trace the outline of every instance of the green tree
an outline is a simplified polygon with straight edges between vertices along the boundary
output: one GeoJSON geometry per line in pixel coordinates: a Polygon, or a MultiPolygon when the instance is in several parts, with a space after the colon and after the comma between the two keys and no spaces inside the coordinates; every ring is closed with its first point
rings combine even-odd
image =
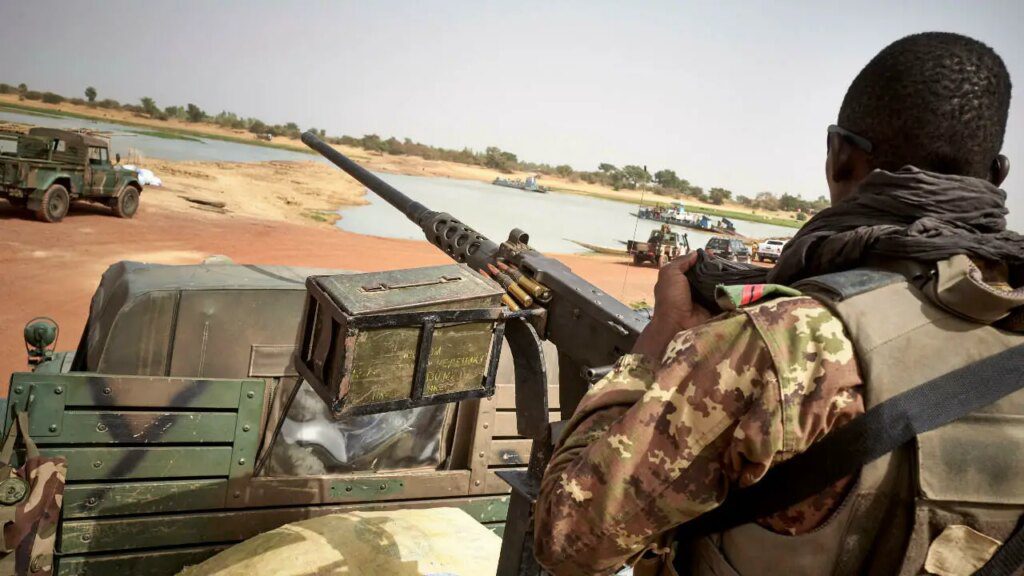
{"type": "Polygon", "coordinates": [[[153,98],[149,97],[141,97],[140,102],[143,112],[150,117],[158,117],[162,115],[160,109],[153,98]]]}
{"type": "Polygon", "coordinates": [[[614,165],[607,163],[599,163],[598,170],[605,173],[615,173],[618,169],[614,165]]]}
{"type": "Polygon", "coordinates": [[[186,109],[186,119],[190,122],[200,122],[204,120],[207,116],[205,112],[201,108],[194,104],[188,102],[186,109]]]}
{"type": "Polygon", "coordinates": [[[779,207],[779,200],[773,193],[766,191],[758,193],[755,197],[753,205],[755,208],[767,210],[777,210],[779,207]]]}
{"type": "Polygon", "coordinates": [[[796,211],[802,208],[807,203],[802,198],[788,193],[783,193],[779,200],[779,208],[788,211],[796,211]]]}
{"type": "Polygon", "coordinates": [[[85,89],[85,95],[89,103],[94,103],[98,94],[95,88],[90,86],[85,89]]]}
{"type": "Polygon", "coordinates": [[[23,94],[28,91],[28,85],[24,83],[20,83],[18,86],[18,92],[23,94]]]}
{"type": "Polygon", "coordinates": [[[360,142],[360,146],[370,152],[377,152],[382,155],[383,155],[385,148],[382,140],[377,134],[371,134],[369,135],[364,135],[360,142]]]}
{"type": "Polygon", "coordinates": [[[556,166],[554,170],[557,175],[564,178],[568,178],[572,176],[574,171],[571,166],[567,165],[560,165],[556,166]]]}
{"type": "Polygon", "coordinates": [[[654,181],[661,186],[670,189],[679,189],[680,187],[681,180],[673,170],[667,169],[657,171],[654,175],[654,181]]]}
{"type": "Polygon", "coordinates": [[[249,127],[249,132],[256,134],[263,134],[267,133],[268,129],[267,125],[263,122],[257,119],[253,119],[253,120],[249,127]]]}
{"type": "Polygon", "coordinates": [[[635,165],[627,165],[622,168],[622,172],[627,182],[631,184],[630,188],[645,184],[651,181],[651,175],[642,167],[635,165]]]}
{"type": "Polygon", "coordinates": [[[510,152],[503,151],[497,147],[492,146],[485,149],[484,157],[484,165],[490,168],[499,170],[503,172],[511,172],[518,166],[518,159],[516,155],[510,152]]]}
{"type": "Polygon", "coordinates": [[[743,195],[737,195],[736,200],[739,204],[750,207],[753,203],[753,199],[747,196],[743,195]]]}
{"type": "Polygon", "coordinates": [[[731,198],[732,192],[723,188],[716,187],[710,189],[708,192],[708,197],[713,204],[720,205],[731,198]]]}
{"type": "MultiPolygon", "coordinates": [[[[396,137],[390,137],[383,142],[383,146],[386,152],[386,153],[394,155],[401,155],[405,153],[403,145],[396,137]]],[[[315,132],[315,129],[312,130],[315,132]]]]}

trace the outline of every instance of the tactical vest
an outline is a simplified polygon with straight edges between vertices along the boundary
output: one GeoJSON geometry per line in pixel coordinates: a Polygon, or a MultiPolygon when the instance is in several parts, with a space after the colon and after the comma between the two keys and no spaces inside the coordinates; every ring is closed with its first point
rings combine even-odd
{"type": "MultiPolygon", "coordinates": [[[[695,575],[733,576],[762,575],[810,576],[862,574],[924,575],[927,558],[932,569],[945,574],[973,573],[969,567],[991,555],[994,546],[1008,538],[1024,510],[1024,390],[948,425],[916,437],[916,441],[865,466],[839,509],[817,530],[794,536],[779,534],[752,523],[700,539],[681,551],[695,575]]],[[[992,323],[1023,312],[1024,294],[999,292],[982,283],[979,272],[966,257],[959,256],[930,267],[909,263],[887,264],[884,269],[861,269],[825,275],[802,282],[796,287],[825,304],[841,319],[853,344],[865,384],[865,402],[868,409],[896,395],[959,368],[1024,343],[1024,334],[996,328],[992,323]]]]}

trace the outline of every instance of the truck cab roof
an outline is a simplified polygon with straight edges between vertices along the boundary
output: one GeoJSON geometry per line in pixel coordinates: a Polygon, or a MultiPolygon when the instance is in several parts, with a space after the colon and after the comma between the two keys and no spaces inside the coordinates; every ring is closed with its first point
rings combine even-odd
{"type": "Polygon", "coordinates": [[[105,148],[109,147],[109,142],[105,139],[89,134],[76,131],[42,127],[33,127],[28,131],[28,135],[34,137],[44,139],[60,139],[65,141],[70,145],[101,147],[105,148]]]}

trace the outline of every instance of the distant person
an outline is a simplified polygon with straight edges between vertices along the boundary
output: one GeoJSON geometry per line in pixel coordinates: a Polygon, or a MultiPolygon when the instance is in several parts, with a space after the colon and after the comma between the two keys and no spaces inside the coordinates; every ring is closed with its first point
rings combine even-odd
{"type": "MultiPolygon", "coordinates": [[[[800,504],[721,533],[680,540],[676,528],[718,507],[734,489],[756,484],[773,468],[887,399],[957,369],[1024,344],[1024,236],[1005,230],[1007,159],[1001,155],[1011,93],[1010,77],[999,55],[981,42],[952,33],[924,33],[901,38],[877,54],[853,80],[839,110],[837,125],[828,127],[825,172],[833,206],[814,216],[787,245],[765,284],[743,286],[715,318],[693,301],[685,273],[696,257],[681,258],[662,269],[655,290],[656,308],[650,324],[612,372],[585,396],[559,439],[542,484],[536,508],[536,556],[555,575],[608,574],[636,561],[636,575],[688,573],[701,575],[970,574],[987,562],[1014,532],[1024,509],[1024,392],[1018,391],[987,407],[985,413],[927,433],[800,504]]],[[[1019,374],[1020,367],[1006,366],[1006,374],[1019,374]]]]}

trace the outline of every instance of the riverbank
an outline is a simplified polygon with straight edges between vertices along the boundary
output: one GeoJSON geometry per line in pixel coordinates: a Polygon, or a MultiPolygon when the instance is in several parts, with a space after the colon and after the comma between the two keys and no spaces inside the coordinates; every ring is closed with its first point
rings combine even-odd
{"type": "Polygon", "coordinates": [[[142,196],[142,204],[162,209],[213,211],[229,218],[241,217],[273,221],[321,224],[331,227],[338,218],[337,208],[366,204],[364,187],[332,167],[312,160],[303,162],[281,161],[257,162],[175,162],[148,158],[141,164],[163,179],[163,187],[146,187],[142,196]],[[213,204],[197,204],[195,199],[213,204]]]}
{"type": "MultiPolygon", "coordinates": [[[[275,136],[269,141],[257,139],[255,135],[243,130],[230,129],[208,123],[193,123],[176,120],[157,120],[126,111],[99,108],[68,103],[48,104],[37,102],[19,101],[17,95],[3,93],[0,97],[0,108],[9,107],[19,112],[52,114],[117,123],[150,130],[150,135],[162,134],[166,137],[181,137],[196,136],[309,153],[309,149],[297,139],[275,136]]],[[[480,166],[445,161],[429,160],[414,156],[400,156],[372,153],[360,148],[344,146],[334,147],[372,171],[407,175],[449,178],[491,182],[497,177],[524,179],[534,174],[525,172],[504,173],[480,166]]],[[[544,176],[541,183],[555,191],[600,198],[632,204],[666,204],[678,201],[672,197],[636,190],[616,190],[603,186],[551,176],[544,176]]],[[[684,201],[689,210],[741,220],[799,228],[801,224],[792,212],[755,210],[734,203],[716,205],[698,202],[687,197],[684,201]]]]}
{"type": "MultiPolygon", "coordinates": [[[[445,264],[451,260],[427,242],[384,238],[350,233],[303,219],[292,221],[250,217],[239,210],[224,214],[196,209],[168,189],[150,188],[145,191],[138,215],[128,221],[112,217],[107,208],[90,204],[76,205],[64,221],[56,225],[37,222],[0,200],[0,305],[0,380],[7,382],[10,372],[26,370],[21,328],[32,317],[46,314],[57,321],[61,329],[57,349],[67,350],[76,348],[88,314],[90,300],[106,267],[121,260],[174,264],[197,263],[212,255],[225,255],[240,263],[275,264],[371,271],[445,264]]],[[[652,301],[652,289],[657,276],[656,269],[627,267],[624,260],[571,255],[554,255],[579,274],[625,302],[652,301]]]]}

